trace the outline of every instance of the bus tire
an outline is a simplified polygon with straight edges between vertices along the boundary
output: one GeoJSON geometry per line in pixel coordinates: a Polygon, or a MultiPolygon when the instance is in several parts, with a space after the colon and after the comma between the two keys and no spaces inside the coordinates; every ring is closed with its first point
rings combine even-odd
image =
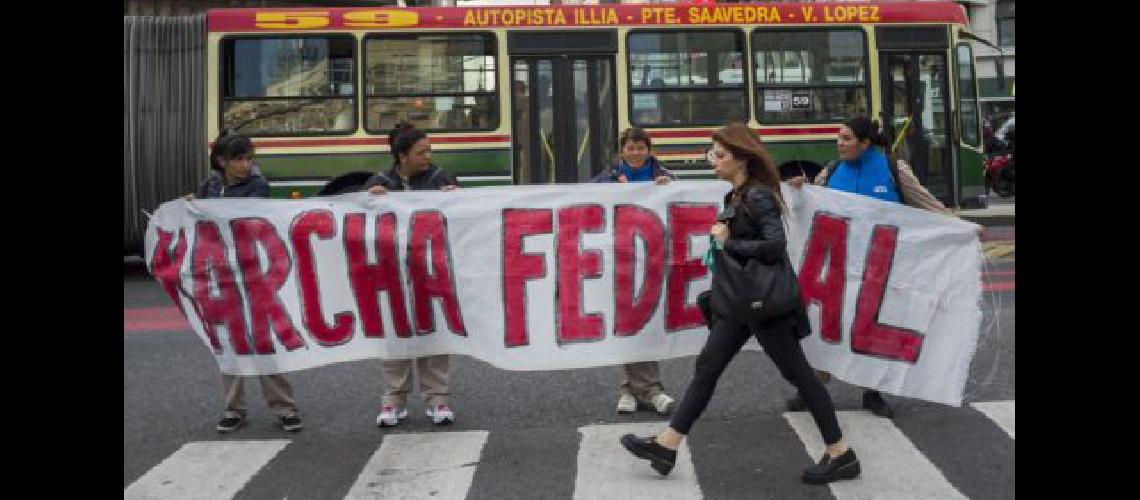
{"type": "Polygon", "coordinates": [[[790,178],[802,175],[806,177],[808,183],[813,183],[816,177],[823,168],[820,164],[811,161],[797,160],[793,160],[781,164],[778,169],[782,180],[786,180],[790,178]]]}
{"type": "Polygon", "coordinates": [[[369,172],[358,171],[343,174],[332,179],[323,186],[317,194],[317,196],[329,196],[342,194],[362,191],[364,186],[368,179],[372,177],[373,173],[369,172]]]}

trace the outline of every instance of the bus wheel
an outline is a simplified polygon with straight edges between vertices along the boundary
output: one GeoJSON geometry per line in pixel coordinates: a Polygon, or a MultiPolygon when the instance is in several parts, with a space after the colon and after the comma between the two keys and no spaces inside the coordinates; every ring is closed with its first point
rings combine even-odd
{"type": "Polygon", "coordinates": [[[779,167],[779,171],[781,180],[786,180],[801,175],[806,177],[808,183],[813,183],[815,178],[822,169],[822,166],[814,162],[808,161],[801,161],[797,160],[783,163],[779,167]]]}
{"type": "Polygon", "coordinates": [[[322,187],[316,196],[329,196],[347,193],[362,191],[367,180],[374,174],[370,172],[350,172],[339,176],[332,179],[322,187]]]}

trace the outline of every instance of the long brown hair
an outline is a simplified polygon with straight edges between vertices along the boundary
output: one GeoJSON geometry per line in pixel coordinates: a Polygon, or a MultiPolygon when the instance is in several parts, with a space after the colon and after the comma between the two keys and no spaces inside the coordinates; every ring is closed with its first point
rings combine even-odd
{"type": "Polygon", "coordinates": [[[757,185],[764,185],[770,188],[778,202],[781,211],[785,211],[786,206],[780,190],[780,175],[771,156],[763,145],[758,135],[742,123],[729,123],[714,133],[712,139],[731,152],[735,158],[745,160],[746,164],[746,179],[743,185],[733,191],[733,200],[739,202],[748,190],[757,185]]]}

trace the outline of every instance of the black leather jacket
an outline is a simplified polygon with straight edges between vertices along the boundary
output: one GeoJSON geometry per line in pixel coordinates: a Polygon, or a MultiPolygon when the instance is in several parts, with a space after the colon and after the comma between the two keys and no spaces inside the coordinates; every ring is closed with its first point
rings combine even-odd
{"type": "Polygon", "coordinates": [[[723,247],[727,253],[741,261],[751,258],[757,258],[766,263],[776,263],[786,255],[786,239],[780,209],[774,194],[768,186],[756,185],[749,188],[740,198],[741,207],[733,201],[737,188],[726,194],[724,200],[725,209],[718,218],[729,226],[730,236],[723,247]]]}
{"type": "MultiPolygon", "coordinates": [[[[783,259],[788,259],[785,232],[779,203],[771,189],[763,185],[754,185],[746,188],[740,199],[741,206],[734,202],[736,188],[725,195],[724,202],[725,209],[718,217],[718,221],[725,222],[729,227],[730,236],[724,245],[724,252],[742,262],[749,258],[756,258],[766,263],[776,263],[783,259]]],[[[805,308],[801,307],[791,313],[771,320],[761,325],[750,325],[764,332],[783,332],[793,335],[800,340],[811,334],[811,327],[805,308]]]]}

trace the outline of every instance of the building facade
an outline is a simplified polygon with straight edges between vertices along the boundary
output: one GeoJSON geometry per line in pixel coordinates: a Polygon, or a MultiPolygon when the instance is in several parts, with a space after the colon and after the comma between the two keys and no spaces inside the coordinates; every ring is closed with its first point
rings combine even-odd
{"type": "Polygon", "coordinates": [[[970,0],[959,2],[966,6],[971,25],[972,33],[991,42],[1001,48],[997,50],[979,42],[973,42],[979,85],[980,107],[984,118],[996,119],[1000,122],[992,125],[996,127],[1007,115],[1015,111],[1015,59],[1014,0],[970,0]]]}

